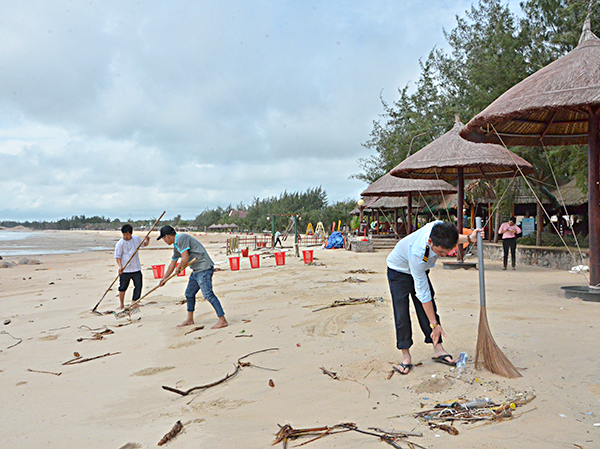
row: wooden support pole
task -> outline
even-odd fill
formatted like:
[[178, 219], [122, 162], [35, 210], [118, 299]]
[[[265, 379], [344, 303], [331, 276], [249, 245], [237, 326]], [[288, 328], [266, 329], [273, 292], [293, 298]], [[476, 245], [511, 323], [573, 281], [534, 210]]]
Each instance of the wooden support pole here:
[[589, 258], [590, 280], [590, 287], [597, 287], [600, 283], [600, 115], [591, 113], [589, 118], [588, 129], [588, 177], [589, 181], [588, 192], [589, 242], [590, 254]]

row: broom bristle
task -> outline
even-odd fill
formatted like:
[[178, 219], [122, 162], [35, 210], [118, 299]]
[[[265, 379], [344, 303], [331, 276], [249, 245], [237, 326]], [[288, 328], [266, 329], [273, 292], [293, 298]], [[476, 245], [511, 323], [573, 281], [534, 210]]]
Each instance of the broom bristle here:
[[523, 377], [508, 359], [497, 345], [493, 338], [488, 322], [487, 317], [486, 307], [482, 305], [480, 313], [477, 344], [476, 348], [475, 365], [476, 369], [484, 368], [493, 373], [505, 377], [510, 378]]

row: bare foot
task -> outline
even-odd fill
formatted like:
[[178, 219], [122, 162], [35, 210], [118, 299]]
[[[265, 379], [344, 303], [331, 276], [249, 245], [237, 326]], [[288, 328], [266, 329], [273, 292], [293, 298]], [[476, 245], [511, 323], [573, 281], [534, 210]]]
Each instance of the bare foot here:
[[183, 327], [195, 324], [194, 321], [187, 320], [185, 321], [176, 327]]
[[212, 329], [216, 329], [223, 328], [228, 326], [228, 323], [224, 316], [221, 316], [218, 321], [215, 325], [210, 328]]
[[119, 310], [123, 310], [124, 308], [124, 304], [122, 304], [116, 309]]

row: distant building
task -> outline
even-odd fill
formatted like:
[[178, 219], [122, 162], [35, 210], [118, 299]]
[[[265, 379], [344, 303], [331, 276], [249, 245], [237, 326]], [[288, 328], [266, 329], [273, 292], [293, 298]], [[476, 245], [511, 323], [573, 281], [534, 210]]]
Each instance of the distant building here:
[[231, 210], [229, 214], [229, 217], [235, 217], [246, 218], [247, 214], [246, 212], [237, 210]]

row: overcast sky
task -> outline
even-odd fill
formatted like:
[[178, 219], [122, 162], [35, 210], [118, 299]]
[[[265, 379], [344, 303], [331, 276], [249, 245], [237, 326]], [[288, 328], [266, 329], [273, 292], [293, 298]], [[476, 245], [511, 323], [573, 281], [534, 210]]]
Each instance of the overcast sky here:
[[357, 199], [366, 184], [348, 177], [361, 171], [357, 160], [371, 155], [363, 146], [381, 110], [380, 93], [387, 102], [396, 101], [398, 89], [419, 78], [419, 61], [435, 46], [446, 48], [443, 31], [456, 27], [455, 15], [464, 16], [472, 1], [454, 0], [372, 0], [340, 1], [278, 0], [130, 1], [4, 0], [0, 7], [0, 220], [54, 220], [75, 215], [100, 215], [120, 219], [157, 217], [165, 209], [168, 217], [193, 218], [207, 208], [251, 203], [254, 197], [264, 198], [320, 186], [327, 192], [330, 203], [349, 198]]

